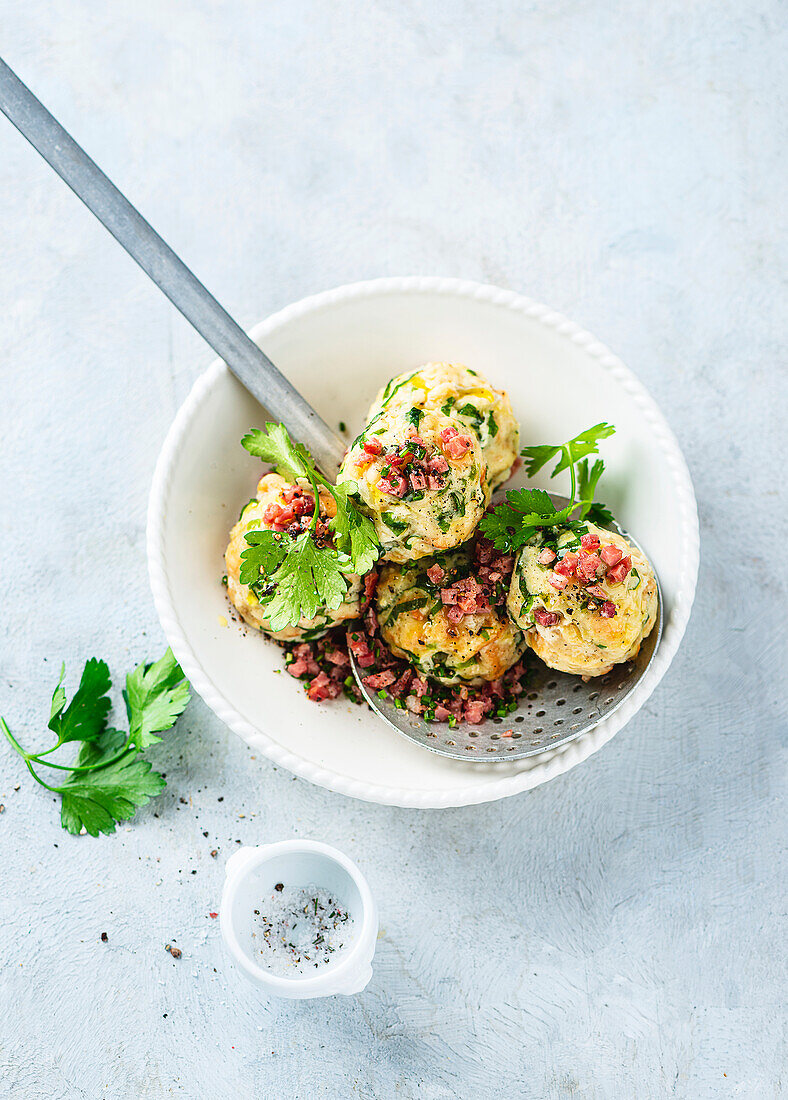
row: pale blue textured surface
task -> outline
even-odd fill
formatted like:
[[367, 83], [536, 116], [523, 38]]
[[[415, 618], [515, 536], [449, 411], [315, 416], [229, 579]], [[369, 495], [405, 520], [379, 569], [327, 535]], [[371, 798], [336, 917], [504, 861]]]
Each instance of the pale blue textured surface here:
[[[637, 372], [668, 415], [688, 458], [701, 506], [702, 563], [696, 608], [676, 663], [635, 722], [586, 764], [535, 792], [485, 807], [426, 813], [365, 805], [307, 785], [257, 759], [197, 701], [159, 757], [169, 778], [166, 794], [110, 839], [72, 838], [60, 831], [55, 804], [0, 747], [0, 1095], [39, 1100], [171, 1097], [553, 1098], [778, 1097], [785, 1077], [785, 360], [785, 15], [776, 0], [730, 0], [366, 3], [141, 0], [133, 5], [0, 0], [4, 55], [245, 326], [310, 291], [385, 274], [445, 274], [493, 282], [551, 304], [600, 336]], [[63, 656], [72, 681], [87, 654], [106, 655], [116, 675], [164, 646], [147, 584], [144, 546], [145, 498], [166, 426], [211, 353], [4, 120], [0, 125], [0, 354], [2, 425], [0, 504], [3, 618], [0, 711], [33, 742]], [[225, 857], [238, 845], [297, 834], [322, 837], [348, 851], [368, 873], [383, 921], [373, 982], [361, 997], [303, 1004], [253, 1002], [225, 967], [216, 920]], [[184, 952], [177, 963], [162, 948], [174, 937]]]

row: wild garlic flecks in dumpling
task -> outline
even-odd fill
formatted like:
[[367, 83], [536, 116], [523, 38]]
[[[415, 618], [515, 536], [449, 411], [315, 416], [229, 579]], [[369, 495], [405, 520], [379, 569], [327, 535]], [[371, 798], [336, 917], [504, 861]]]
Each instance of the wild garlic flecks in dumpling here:
[[506, 616], [504, 575], [488, 565], [480, 567], [469, 545], [439, 555], [400, 565], [386, 565], [382, 570], [376, 593], [376, 608], [381, 636], [394, 654], [411, 662], [424, 674], [445, 684], [478, 683], [499, 680], [517, 661], [526, 647], [522, 633]]
[[551, 668], [586, 678], [605, 674], [616, 664], [633, 659], [656, 623], [658, 601], [657, 587], [653, 569], [644, 555], [621, 536], [588, 523], [586, 535], [565, 530], [553, 541], [522, 548], [516, 561], [508, 601], [509, 615], [525, 632], [526, 643]]
[[[233, 605], [249, 625], [280, 641], [311, 640], [319, 637], [337, 623], [357, 618], [360, 613], [362, 583], [359, 577], [347, 574], [348, 590], [341, 605], [333, 610], [326, 609], [313, 618], [274, 632], [265, 616], [264, 609], [251, 587], [240, 582], [241, 556], [248, 547], [246, 533], [256, 529], [287, 531], [294, 536], [309, 524], [314, 512], [314, 494], [308, 482], [291, 484], [275, 472], [260, 477], [256, 495], [244, 508], [238, 521], [232, 529], [225, 555], [228, 594]], [[320, 494], [320, 517], [318, 521], [318, 537], [331, 539], [326, 521], [336, 514], [336, 505], [332, 496], [324, 489]]]
[[426, 411], [414, 406], [395, 404], [380, 411], [353, 443], [340, 468], [337, 483], [356, 483], [351, 490], [360, 509], [372, 519], [386, 560], [403, 562], [459, 545], [472, 535], [491, 498], [485, 462], [477, 436], [439, 411]]
[[399, 407], [440, 411], [471, 430], [479, 440], [487, 466], [487, 478], [493, 490], [507, 479], [518, 454], [519, 430], [508, 395], [503, 391], [494, 389], [485, 377], [464, 365], [441, 362], [427, 364], [416, 371], [399, 375], [390, 381], [378, 394], [369, 411], [368, 424], [381, 410]]

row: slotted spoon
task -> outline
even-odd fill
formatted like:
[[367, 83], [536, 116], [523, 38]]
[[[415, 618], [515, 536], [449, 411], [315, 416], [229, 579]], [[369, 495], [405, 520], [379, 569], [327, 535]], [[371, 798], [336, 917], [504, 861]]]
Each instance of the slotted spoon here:
[[[350, 652], [353, 671], [366, 702], [387, 723], [409, 740], [440, 755], [473, 763], [488, 764], [512, 761], [550, 751], [582, 736], [620, 706], [645, 674], [658, 647], [662, 632], [662, 596], [657, 578], [658, 610], [655, 625], [633, 661], [617, 665], [607, 674], [587, 681], [549, 668], [530, 649], [525, 651], [528, 673], [526, 690], [517, 709], [506, 717], [488, 718], [478, 724], [461, 723], [453, 729], [442, 723], [429, 722], [405, 709], [398, 708], [391, 697], [382, 698], [365, 686], [362, 679], [363, 672]], [[642, 550], [637, 541], [614, 522], [609, 527]], [[568, 498], [550, 493], [557, 508], [568, 505]]]

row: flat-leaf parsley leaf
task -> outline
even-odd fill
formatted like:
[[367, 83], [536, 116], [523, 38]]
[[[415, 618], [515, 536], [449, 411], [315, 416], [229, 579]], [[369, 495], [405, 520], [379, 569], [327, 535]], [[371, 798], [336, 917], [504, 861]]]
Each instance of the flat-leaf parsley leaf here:
[[268, 530], [251, 530], [246, 533], [247, 548], [241, 555], [240, 581], [252, 588], [274, 630], [312, 618], [321, 607], [332, 611], [340, 605], [348, 588], [346, 574], [364, 575], [372, 568], [381, 551], [373, 523], [360, 512], [352, 499], [352, 485], [334, 485], [323, 476], [304, 447], [292, 441], [282, 424], [268, 423], [264, 429], [254, 429], [242, 438], [242, 444], [247, 451], [269, 464], [290, 481], [304, 479], [310, 482], [317, 504], [321, 487], [330, 493], [336, 503], [336, 514], [327, 521], [333, 537], [333, 545], [313, 538], [320, 512], [316, 506], [308, 529], [293, 537], [285, 532], [275, 533]]
[[[156, 735], [172, 727], [189, 702], [189, 685], [169, 648], [157, 662], [139, 665], [127, 677], [124, 695], [129, 723], [129, 733], [106, 726], [111, 705], [108, 695], [111, 684], [106, 663], [92, 658], [86, 662], [79, 686], [68, 706], [63, 686], [64, 668], [53, 695], [48, 726], [58, 736], [55, 745], [38, 753], [25, 751], [13, 735], [4, 719], [0, 717], [0, 728], [38, 783], [61, 797], [61, 823], [67, 831], [77, 834], [84, 830], [91, 835], [114, 832], [116, 823], [131, 818], [138, 807], [144, 805], [165, 787], [165, 780], [141, 754], [141, 750], [162, 739]], [[59, 763], [50, 758], [62, 744], [79, 740], [80, 746], [76, 760], [70, 765]], [[57, 786], [45, 782], [35, 770], [41, 767], [70, 772], [63, 783]]]
[[554, 458], [558, 459], [550, 477], [555, 477], [564, 470], [569, 470], [571, 486], [570, 505], [557, 510], [545, 490], [524, 488], [507, 492], [506, 500], [482, 517], [480, 529], [494, 544], [496, 548], [511, 553], [518, 550], [546, 528], [558, 527], [576, 530], [583, 526], [582, 521], [587, 518], [602, 524], [612, 521], [612, 515], [604, 505], [593, 502], [594, 494], [604, 467], [603, 460], [597, 459], [591, 467], [587, 455], [598, 453], [599, 441], [612, 435], [616, 428], [602, 421], [563, 444], [526, 447], [523, 451], [527, 476], [533, 476]]

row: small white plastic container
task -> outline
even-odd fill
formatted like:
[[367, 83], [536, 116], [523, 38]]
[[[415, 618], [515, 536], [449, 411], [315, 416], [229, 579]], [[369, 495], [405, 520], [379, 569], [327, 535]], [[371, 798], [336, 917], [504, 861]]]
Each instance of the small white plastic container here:
[[[377, 908], [366, 880], [356, 865], [340, 851], [322, 842], [303, 840], [291, 840], [255, 847], [242, 847], [228, 859], [220, 910], [221, 933], [226, 947], [241, 972], [257, 987], [272, 996], [297, 999], [315, 998], [338, 994], [351, 995], [362, 991], [370, 981], [378, 931]], [[256, 928], [254, 912], [280, 881], [297, 890], [312, 885], [324, 888], [350, 913], [354, 923], [354, 940], [315, 975], [295, 973], [291, 976], [274, 973], [259, 963], [259, 944], [251, 937]]]

